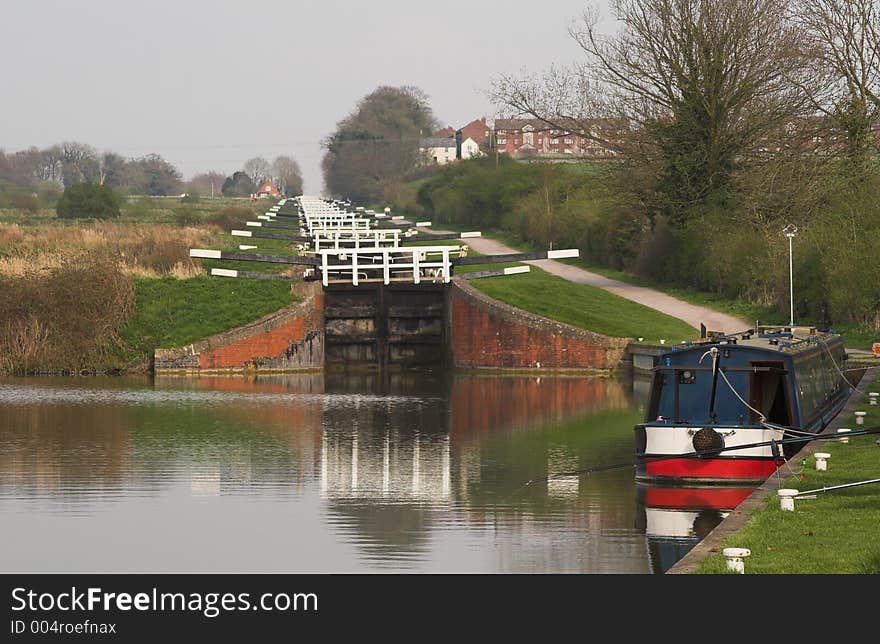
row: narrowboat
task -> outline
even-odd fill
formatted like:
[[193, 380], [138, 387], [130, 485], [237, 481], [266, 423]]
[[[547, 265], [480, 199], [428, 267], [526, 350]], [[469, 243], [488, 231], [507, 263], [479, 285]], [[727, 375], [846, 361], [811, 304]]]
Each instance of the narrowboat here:
[[778, 444], [782, 440], [821, 432], [842, 407], [852, 388], [844, 377], [845, 346], [840, 334], [807, 327], [757, 325], [752, 329], [734, 334], [711, 333], [697, 341], [678, 344], [659, 357], [654, 373], [644, 422], [636, 426], [637, 480], [696, 483], [761, 482], [800, 449], [800, 443]]

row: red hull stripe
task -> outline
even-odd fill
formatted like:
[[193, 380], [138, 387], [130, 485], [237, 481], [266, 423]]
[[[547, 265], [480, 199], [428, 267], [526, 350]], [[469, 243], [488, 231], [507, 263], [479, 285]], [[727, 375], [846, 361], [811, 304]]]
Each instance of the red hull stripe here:
[[753, 488], [715, 489], [661, 488], [646, 488], [645, 493], [645, 506], [654, 508], [731, 510], [735, 508], [753, 492]]
[[777, 470], [773, 459], [709, 459], [683, 458], [667, 459], [651, 462], [649, 456], [646, 465], [646, 471], [649, 476], [679, 478], [764, 480]]

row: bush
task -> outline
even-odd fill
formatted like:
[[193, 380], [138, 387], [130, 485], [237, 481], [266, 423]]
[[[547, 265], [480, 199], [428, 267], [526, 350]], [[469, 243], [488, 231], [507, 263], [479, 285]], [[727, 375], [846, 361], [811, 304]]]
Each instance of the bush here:
[[47, 271], [34, 270], [21, 276], [0, 276], [0, 370], [19, 372], [72, 370], [103, 365], [122, 346], [120, 334], [133, 309], [134, 291], [132, 282], [110, 256], [90, 254], [66, 257], [57, 267]]
[[44, 181], [39, 184], [38, 189], [38, 198], [41, 206], [47, 208], [55, 208], [59, 199], [63, 192], [63, 185], [55, 181]]
[[64, 218], [103, 218], [118, 217], [120, 213], [120, 200], [111, 187], [87, 182], [72, 185], [66, 189], [59, 199], [56, 208], [57, 216]]
[[200, 218], [196, 210], [192, 207], [186, 206], [187, 207], [182, 207], [176, 210], [174, 217], [176, 224], [180, 226], [190, 226], [200, 222]]
[[228, 206], [208, 217], [208, 221], [212, 224], [224, 229], [229, 229], [238, 226], [242, 226], [244, 222], [254, 217], [254, 212], [251, 208], [239, 206]]
[[24, 187], [20, 187], [4, 180], [0, 180], [0, 208], [9, 208], [26, 211], [32, 213], [36, 213], [39, 208], [39, 202], [37, 197], [32, 190]]

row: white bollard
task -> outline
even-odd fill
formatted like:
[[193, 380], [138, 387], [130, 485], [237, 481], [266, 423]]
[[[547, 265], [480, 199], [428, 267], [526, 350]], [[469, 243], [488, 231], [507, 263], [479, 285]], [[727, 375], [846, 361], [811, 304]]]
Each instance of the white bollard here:
[[856, 411], [854, 413], [856, 417], [856, 424], [860, 425], [864, 424], [864, 417], [866, 416], [866, 412], [862, 411]]
[[817, 471], [827, 471], [827, 460], [831, 458], [831, 453], [826, 453], [818, 452], [813, 455], [815, 459], [815, 466]]
[[727, 561], [727, 569], [740, 574], [744, 574], [744, 563], [743, 559], [751, 554], [750, 549], [744, 548], [725, 548], [722, 552]]
[[780, 489], [776, 492], [780, 498], [780, 506], [782, 511], [794, 511], [794, 497], [798, 494], [798, 490], [794, 489]]
[[878, 403], [878, 396], [880, 396], [877, 392], [872, 392], [868, 394], [869, 396], [869, 404], [875, 407]]
[[843, 436], [839, 440], [840, 443], [849, 443], [849, 437], [845, 435], [852, 431], [848, 428], [841, 428], [837, 430], [838, 435], [839, 434]]

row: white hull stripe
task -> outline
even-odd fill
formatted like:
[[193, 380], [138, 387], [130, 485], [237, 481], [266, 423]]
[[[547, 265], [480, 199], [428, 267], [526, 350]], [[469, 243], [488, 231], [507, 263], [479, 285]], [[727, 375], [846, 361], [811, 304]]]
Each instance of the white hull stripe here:
[[[696, 451], [693, 445], [693, 436], [701, 427], [649, 426], [645, 428], [646, 434], [646, 454], [651, 456], [684, 454]], [[719, 427], [715, 430], [724, 437], [724, 446], [728, 448], [736, 446], [782, 439], [783, 435], [782, 431], [759, 428], [731, 428]], [[721, 455], [731, 457], [772, 458], [772, 448], [768, 445], [763, 447], [756, 447], [722, 452]]]

